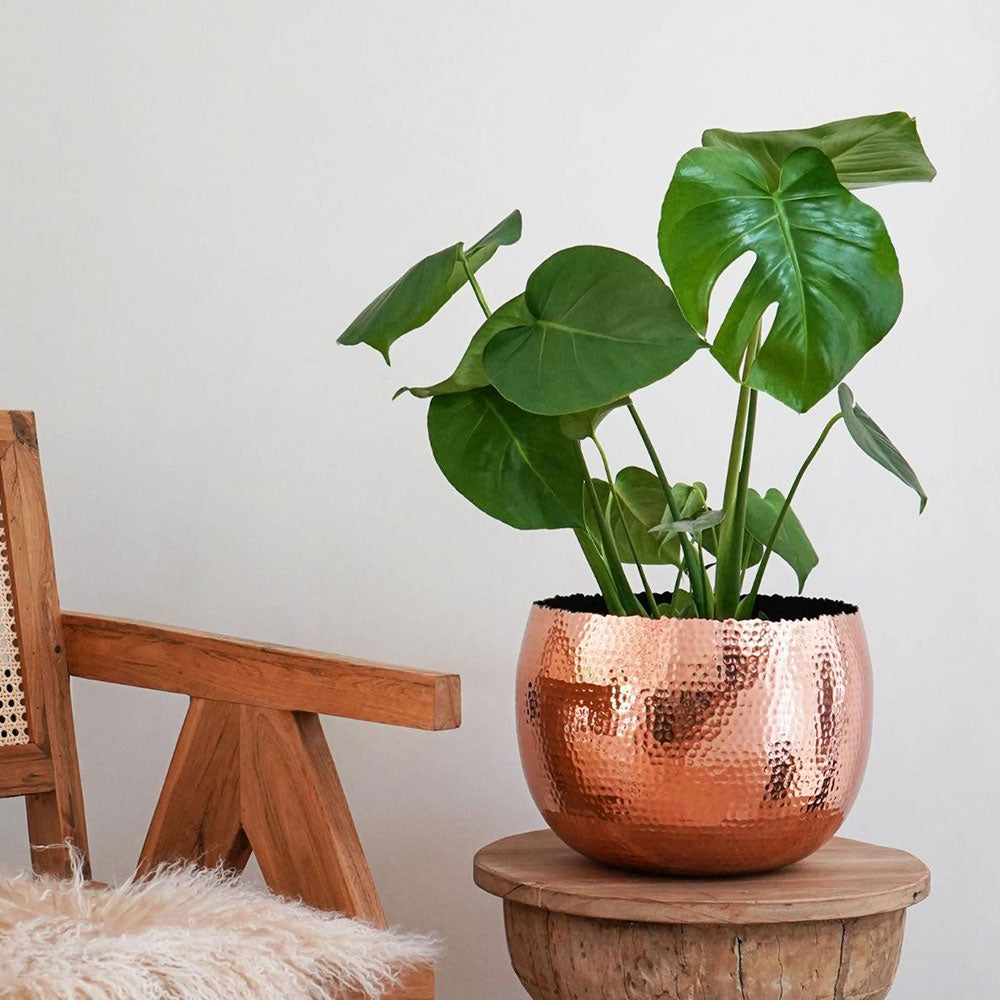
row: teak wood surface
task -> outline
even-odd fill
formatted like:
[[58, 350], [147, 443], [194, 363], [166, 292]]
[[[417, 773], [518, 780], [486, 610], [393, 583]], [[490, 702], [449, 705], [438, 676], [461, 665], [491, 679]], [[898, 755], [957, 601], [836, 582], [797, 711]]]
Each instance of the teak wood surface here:
[[66, 612], [62, 617], [70, 673], [78, 677], [184, 694], [193, 697], [292, 711], [304, 711], [428, 730], [456, 729], [460, 723], [460, 681], [459, 676], [384, 665], [359, 659], [278, 646], [118, 618]]
[[478, 886], [503, 899], [505, 931], [513, 969], [533, 1000], [779, 1000], [882, 1000], [889, 994], [901, 951], [906, 908], [924, 898], [929, 890], [929, 872], [919, 860], [904, 852], [837, 838], [811, 857], [780, 871], [755, 876], [711, 879], [656, 877], [610, 869], [576, 854], [547, 830], [499, 840], [478, 852], [473, 869]]
[[[110, 617], [62, 612], [59, 604], [33, 414], [0, 410], [0, 490], [29, 743], [0, 747], [0, 795], [25, 797], [34, 870], [62, 876], [71, 874], [71, 845], [80, 851], [89, 878], [88, 846], [70, 700], [69, 675], [188, 695], [191, 700], [138, 864], [145, 871], [162, 861], [186, 860], [243, 870], [253, 851], [268, 885], [276, 892], [385, 926], [386, 920], [317, 713], [427, 730], [455, 729], [461, 723], [459, 676], [372, 663], [351, 657], [301, 650]], [[405, 974], [385, 1000], [434, 1000], [434, 968], [422, 967]]]
[[709, 879], [654, 877], [614, 869], [593, 863], [566, 846], [547, 829], [505, 838], [481, 849], [475, 857], [475, 882], [481, 889], [505, 899], [548, 910], [604, 919], [687, 924], [791, 922], [850, 918], [902, 909], [923, 899], [929, 893], [930, 873], [922, 861], [903, 851], [836, 837], [810, 857], [789, 867], [761, 875]]

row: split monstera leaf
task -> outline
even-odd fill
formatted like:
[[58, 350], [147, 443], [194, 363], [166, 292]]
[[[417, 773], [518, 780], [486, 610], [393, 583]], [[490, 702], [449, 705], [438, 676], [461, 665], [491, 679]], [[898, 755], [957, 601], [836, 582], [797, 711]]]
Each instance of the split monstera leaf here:
[[[423, 326], [467, 283], [486, 315], [451, 374], [428, 386], [408, 386], [396, 392], [430, 399], [428, 430], [434, 458], [453, 487], [486, 513], [518, 529], [572, 528], [612, 613], [654, 616], [750, 617], [772, 553], [793, 568], [800, 591], [819, 559], [791, 505], [804, 473], [835, 424], [842, 420], [860, 449], [917, 492], [922, 510], [927, 497], [911, 467], [841, 381], [893, 327], [903, 305], [897, 256], [881, 216], [852, 189], [934, 178], [911, 116], [898, 112], [779, 132], [706, 131], [700, 146], [681, 157], [662, 203], [658, 234], [660, 258], [671, 285], [639, 258], [605, 246], [577, 246], [555, 252], [530, 273], [523, 289], [492, 312], [476, 275], [500, 248], [521, 238], [521, 213], [514, 211], [469, 248], [457, 242], [417, 263], [362, 311], [339, 338], [343, 344], [367, 343], [386, 357], [397, 339]], [[738, 384], [737, 407], [721, 503], [713, 510], [704, 483], [671, 483], [631, 395], [667, 377], [705, 349]], [[799, 412], [807, 412], [839, 385], [840, 410], [830, 419], [786, 492], [753, 490], [749, 480], [760, 392]], [[598, 436], [603, 419], [627, 412], [649, 457], [651, 469], [628, 466], [615, 473]], [[730, 265], [749, 252], [755, 260], [712, 335], [708, 328], [713, 288]], [[655, 592], [645, 569], [672, 566], [678, 575], [669, 594]], [[625, 570], [634, 566], [643, 590], [637, 594]], [[763, 330], [763, 316], [773, 306], [775, 319]], [[602, 471], [591, 474], [587, 453]]]

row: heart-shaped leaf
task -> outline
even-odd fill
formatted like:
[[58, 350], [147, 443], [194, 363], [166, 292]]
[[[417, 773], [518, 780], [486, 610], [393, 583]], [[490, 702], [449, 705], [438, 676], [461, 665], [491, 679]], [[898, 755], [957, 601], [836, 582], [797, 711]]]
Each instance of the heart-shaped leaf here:
[[[625, 524], [635, 545], [641, 562], [652, 565], [663, 564], [680, 565], [681, 556], [679, 543], [676, 537], [660, 539], [650, 535], [650, 530], [662, 519], [666, 504], [666, 497], [658, 479], [651, 471], [630, 465], [618, 472], [615, 478], [615, 485], [625, 512]], [[620, 526], [616, 515], [613, 524], [618, 538]], [[673, 489], [676, 497], [677, 485]]]
[[698, 331], [706, 330], [711, 289], [721, 272], [746, 251], [752, 251], [757, 258], [720, 327], [711, 351], [731, 374], [738, 378], [742, 358], [753, 329], [770, 303], [779, 304], [774, 322], [745, 380], [802, 413], [827, 394], [867, 351], [876, 345], [894, 324], [902, 306], [902, 288], [896, 255], [880, 215], [841, 186], [829, 157], [814, 147], [795, 150], [784, 161], [776, 187], [771, 186], [760, 167], [745, 153], [719, 148], [700, 148], [682, 157], [664, 200], [659, 232], [660, 253], [686, 317]]
[[[784, 517], [773, 545], [773, 551], [792, 567], [797, 576], [800, 594], [810, 572], [818, 563], [818, 557], [794, 512], [789, 508]], [[748, 533], [759, 542], [765, 545], [769, 542], [774, 527], [785, 501], [784, 495], [777, 489], [771, 489], [762, 497], [756, 490], [750, 489], [747, 494], [746, 523]]]
[[452, 375], [433, 385], [421, 387], [403, 387], [397, 390], [393, 399], [406, 391], [419, 398], [465, 391], [490, 384], [481, 360], [485, 347], [498, 332], [513, 326], [519, 326], [531, 321], [522, 293], [495, 310], [474, 335]]
[[782, 166], [789, 155], [801, 146], [818, 148], [831, 159], [841, 183], [850, 189], [908, 181], [931, 181], [937, 173], [927, 156], [918, 134], [915, 119], [902, 111], [884, 114], [835, 121], [812, 128], [762, 132], [736, 132], [713, 128], [703, 133], [702, 142], [705, 147], [719, 147], [748, 153], [761, 168], [770, 187], [776, 187]]
[[[679, 543], [676, 536], [659, 538], [650, 535], [650, 527], [656, 524], [662, 517], [666, 502], [659, 480], [649, 471], [636, 467], [627, 467], [617, 474], [615, 482], [624, 515], [619, 511], [606, 481], [595, 478], [594, 483], [602, 508], [611, 528], [619, 560], [628, 564], [635, 562], [629, 542], [630, 537], [640, 562], [646, 565], [680, 565], [681, 555]], [[588, 505], [586, 513], [588, 528], [592, 536], [598, 537], [598, 529], [592, 508]]]
[[919, 498], [919, 510], [922, 514], [927, 502], [927, 497], [913, 469], [881, 429], [862, 408], [855, 403], [853, 394], [846, 384], [841, 384], [838, 391], [840, 404], [845, 423], [852, 438], [864, 452], [916, 492]]
[[[364, 343], [376, 348], [389, 363], [389, 348], [399, 337], [427, 323], [468, 279], [462, 259], [463, 243], [457, 243], [419, 261], [364, 309], [338, 338], [338, 343], [350, 345]], [[521, 233], [521, 215], [516, 210], [471, 247], [465, 256], [473, 273], [491, 258], [499, 246], [516, 242]]]
[[583, 527], [584, 468], [578, 445], [562, 435], [557, 419], [528, 413], [507, 402], [491, 386], [466, 392], [436, 396], [431, 403], [428, 415], [428, 430], [434, 458], [448, 480], [461, 494], [486, 513], [514, 527], [521, 529]]
[[530, 323], [501, 331], [484, 347], [483, 362], [491, 383], [508, 399], [530, 412], [546, 414], [574, 413], [609, 404], [671, 373], [704, 344], [682, 316], [672, 292], [645, 263], [625, 253], [604, 247], [580, 246], [561, 251], [548, 258], [529, 276], [524, 300], [532, 319]]

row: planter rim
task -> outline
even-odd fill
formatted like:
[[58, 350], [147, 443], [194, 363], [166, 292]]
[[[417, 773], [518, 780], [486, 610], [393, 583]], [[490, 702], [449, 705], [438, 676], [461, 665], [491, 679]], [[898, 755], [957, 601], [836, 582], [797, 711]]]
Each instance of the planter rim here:
[[[772, 607], [777, 614], [762, 618], [743, 619], [673, 618], [650, 619], [637, 615], [619, 616], [608, 613], [602, 595], [576, 593], [571, 595], [558, 595], [533, 601], [532, 607], [582, 617], [600, 616], [615, 619], [631, 619], [659, 626], [666, 625], [675, 626], [699, 622], [716, 625], [729, 624], [744, 626], [757, 622], [765, 624], [816, 621], [826, 618], [840, 618], [860, 614], [858, 605], [835, 598], [774, 595], [760, 595], [756, 604], [766, 612]], [[654, 594], [658, 603], [667, 603], [672, 595], [670, 591]], [[636, 594], [637, 598], [644, 601], [644, 594]]]

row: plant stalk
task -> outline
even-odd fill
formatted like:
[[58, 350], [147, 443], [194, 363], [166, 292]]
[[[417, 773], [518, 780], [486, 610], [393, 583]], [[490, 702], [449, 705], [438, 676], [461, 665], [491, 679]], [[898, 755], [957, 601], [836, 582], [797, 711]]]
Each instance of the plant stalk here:
[[607, 456], [596, 435], [592, 434], [591, 438], [599, 453], [605, 472], [611, 493], [615, 502], [629, 548], [643, 586], [649, 608], [650, 616], [654, 618], [660, 618], [655, 597], [642, 564], [639, 558], [635, 543], [629, 531], [623, 502], [614, 481], [610, 465]]
[[[632, 591], [617, 554], [612, 533], [599, 500], [593, 480], [584, 466], [585, 485], [596, 516], [606, 563], [622, 604], [627, 613], [647, 617], [647, 613]], [[578, 444], [581, 460], [584, 461], [582, 451]]]
[[626, 612], [620, 600], [609, 570], [603, 559], [596, 543], [586, 530], [577, 528], [574, 532], [590, 568], [593, 573], [598, 584], [609, 611], [613, 614], [624, 616]]
[[[698, 558], [690, 539], [684, 532], [679, 532], [678, 536], [691, 585], [692, 596], [700, 616], [708, 618], [710, 615], [705, 576], [703, 565]], [[650, 438], [640, 418], [633, 402], [629, 399], [627, 405], [630, 414], [649, 456], [666, 497], [667, 506], [674, 520], [680, 520], [680, 513], [669, 482]]]
[[751, 612], [762, 582], [765, 570], [783, 521], [789, 510], [793, 499], [806, 471], [818, 453], [833, 427], [844, 415], [839, 412], [825, 424], [816, 442], [799, 469], [790, 487], [767, 542], [750, 591], [741, 603], [745, 608], [747, 614]]
[[485, 300], [482, 290], [477, 280], [474, 272], [463, 249], [459, 247], [459, 255], [470, 284], [487, 319], [493, 314]]
[[[729, 618], [737, 610], [742, 572], [742, 552], [745, 527], [746, 493], [756, 411], [756, 391], [746, 384], [746, 379], [755, 359], [760, 333], [760, 324], [758, 321], [749, 339], [744, 359], [736, 416], [733, 429], [723, 502], [724, 519], [721, 526], [716, 571], [716, 615]], [[743, 459], [747, 459], [745, 474], [743, 470]], [[754, 423], [749, 419], [753, 410]]]

